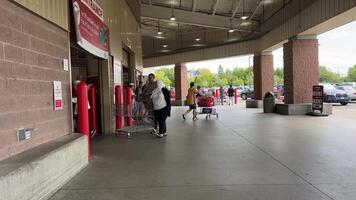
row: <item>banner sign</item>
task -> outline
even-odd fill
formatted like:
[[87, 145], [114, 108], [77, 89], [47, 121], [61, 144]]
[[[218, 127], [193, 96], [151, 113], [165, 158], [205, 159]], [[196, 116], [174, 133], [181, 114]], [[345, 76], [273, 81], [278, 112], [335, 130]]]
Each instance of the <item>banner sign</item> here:
[[97, 3], [93, 0], [72, 0], [73, 6], [74, 21], [77, 39], [77, 43], [83, 48], [89, 52], [101, 58], [108, 59], [109, 51], [109, 29], [107, 25], [103, 21], [103, 11]]
[[321, 85], [317, 85], [313, 86], [313, 91], [312, 104], [312, 108], [313, 112], [315, 110], [320, 110], [322, 113], [323, 107], [323, 103], [324, 97], [323, 99], [324, 95], [323, 86]]
[[53, 81], [53, 98], [54, 96], [53, 100], [54, 110], [59, 110], [63, 109], [63, 103], [62, 94], [61, 81]]

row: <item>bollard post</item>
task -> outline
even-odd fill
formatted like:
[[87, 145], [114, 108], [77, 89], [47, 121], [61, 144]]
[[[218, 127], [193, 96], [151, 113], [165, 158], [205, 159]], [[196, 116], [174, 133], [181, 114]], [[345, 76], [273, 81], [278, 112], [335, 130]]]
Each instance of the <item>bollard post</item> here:
[[89, 132], [89, 126], [88, 107], [88, 95], [87, 84], [84, 82], [80, 82], [77, 86], [77, 96], [78, 116], [78, 131], [79, 133], [87, 136], [88, 144], [88, 161], [90, 158], [90, 151]]
[[238, 98], [238, 91], [236, 87], [234, 90], [234, 103], [237, 104]]
[[126, 87], [124, 88], [125, 92], [125, 106], [127, 106], [128, 110], [126, 111], [129, 111], [125, 114], [129, 115], [125, 117], [125, 120], [128, 126], [132, 126], [133, 125], [132, 112], [132, 92], [130, 87]]
[[122, 129], [123, 127], [123, 123], [122, 118], [123, 114], [122, 105], [122, 95], [121, 86], [117, 85], [116, 87], [115, 85], [115, 97], [116, 113], [116, 130]]
[[90, 86], [88, 94], [89, 98], [90, 109], [89, 112], [89, 127], [90, 131], [94, 131], [97, 132], [97, 113], [96, 96], [96, 87], [94, 86]]

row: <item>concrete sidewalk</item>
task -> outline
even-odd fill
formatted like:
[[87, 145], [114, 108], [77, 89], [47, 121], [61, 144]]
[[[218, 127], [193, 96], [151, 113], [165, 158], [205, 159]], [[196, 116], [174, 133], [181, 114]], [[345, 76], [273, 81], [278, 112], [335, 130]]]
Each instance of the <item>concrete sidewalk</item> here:
[[193, 199], [248, 200], [314, 200], [327, 199], [350, 200], [356, 197], [356, 140], [355, 109], [338, 108], [334, 115], [326, 118], [316, 118], [304, 116], [284, 116], [272, 114], [263, 114], [257, 109], [247, 109], [239, 107], [218, 107], [220, 114], [218, 119], [207, 120], [202, 116], [195, 123], [190, 119], [184, 122], [180, 117], [186, 108], [174, 108], [173, 117], [168, 119], [168, 138], [158, 139], [148, 134], [135, 134], [131, 140], [124, 137], [106, 136], [92, 143], [92, 159], [89, 166], [53, 196], [50, 200], [85, 200], [94, 199], [98, 200], [141, 199], [155, 200], [160, 199], [180, 199], [189, 200]]

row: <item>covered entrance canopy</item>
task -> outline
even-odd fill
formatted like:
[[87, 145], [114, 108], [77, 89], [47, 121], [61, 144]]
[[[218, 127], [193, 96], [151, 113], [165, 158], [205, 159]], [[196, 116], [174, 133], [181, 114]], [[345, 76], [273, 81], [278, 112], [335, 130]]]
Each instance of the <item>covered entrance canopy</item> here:
[[[270, 52], [284, 45], [284, 67], [285, 102], [289, 104], [311, 103], [312, 86], [318, 83], [318, 44], [317, 35], [352, 21], [356, 19], [356, 2], [351, 0], [330, 1], [318, 0], [301, 0], [297, 1], [287, 0], [169, 0], [141, 0], [141, 15], [144, 67], [151, 67], [172, 64], [176, 64], [176, 74], [183, 74], [179, 71], [185, 71], [184, 63], [189, 62], [250, 54], [254, 54], [254, 78], [255, 96], [259, 101], [265, 92], [273, 90], [273, 58]], [[184, 83], [187, 81], [179, 79], [178, 82]]]

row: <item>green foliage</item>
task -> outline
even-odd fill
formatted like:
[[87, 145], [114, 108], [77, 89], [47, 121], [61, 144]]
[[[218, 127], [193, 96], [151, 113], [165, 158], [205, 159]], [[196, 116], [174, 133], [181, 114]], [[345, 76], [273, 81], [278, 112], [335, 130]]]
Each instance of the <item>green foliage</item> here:
[[353, 82], [356, 82], [356, 65], [353, 65], [355, 66], [349, 68], [347, 78], [346, 77], [347, 81]]
[[[195, 82], [195, 85], [198, 86], [210, 88], [213, 87], [226, 86], [232, 84], [235, 86], [249, 85], [253, 85], [253, 67], [237, 68], [237, 67], [231, 70], [228, 69], [224, 70], [222, 66], [218, 66], [218, 74], [214, 74], [208, 69], [199, 69], [193, 77], [188, 77], [188, 84], [191, 82]], [[345, 81], [356, 82], [356, 65], [350, 68], [349, 67], [348, 76], [345, 78], [341, 77], [340, 74], [333, 72], [329, 70], [324, 66], [320, 66], [319, 69], [320, 82], [339, 83]], [[163, 81], [166, 86], [174, 87], [174, 68], [163, 68], [156, 71], [155, 74], [157, 79]], [[275, 84], [283, 84], [284, 80], [284, 73], [282, 68], [278, 68], [274, 70], [274, 80]]]
[[209, 69], [201, 69], [199, 70], [199, 74], [196, 78], [195, 81], [194, 81], [197, 86], [206, 87], [211, 87], [215, 86], [214, 81], [214, 76]]
[[322, 83], [326, 82], [327, 83], [338, 83], [343, 81], [343, 79], [340, 75], [340, 74], [330, 71], [325, 67], [323, 66], [319, 66], [319, 81]]
[[174, 87], [175, 85], [174, 72], [174, 68], [162, 68], [155, 71], [155, 75], [157, 80], [161, 80], [165, 85], [166, 86]]
[[284, 82], [284, 74], [283, 69], [279, 68], [278, 68], [274, 70], [274, 83], [277, 84], [283, 84]]
[[233, 77], [232, 82], [235, 86], [236, 83], [241, 83], [237, 85], [252, 85], [253, 83], [253, 68], [251, 67], [247, 67], [249, 68], [234, 68], [232, 72], [232, 77]]

